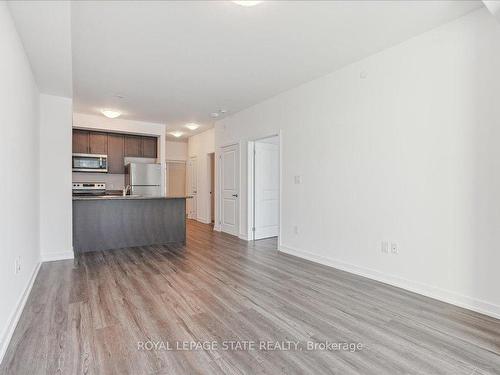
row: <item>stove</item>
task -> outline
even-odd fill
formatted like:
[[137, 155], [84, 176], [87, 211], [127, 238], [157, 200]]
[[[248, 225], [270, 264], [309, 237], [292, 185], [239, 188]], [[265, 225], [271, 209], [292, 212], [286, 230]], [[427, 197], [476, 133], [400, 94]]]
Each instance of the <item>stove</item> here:
[[106, 184], [102, 182], [73, 182], [72, 189], [73, 195], [106, 195]]

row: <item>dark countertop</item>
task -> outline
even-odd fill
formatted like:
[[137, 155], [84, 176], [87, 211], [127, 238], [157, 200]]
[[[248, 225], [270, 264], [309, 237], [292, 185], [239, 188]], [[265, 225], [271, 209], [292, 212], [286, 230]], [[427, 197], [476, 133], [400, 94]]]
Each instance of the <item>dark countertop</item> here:
[[192, 198], [189, 196], [170, 197], [160, 196], [152, 197], [148, 196], [130, 195], [125, 196], [109, 195], [103, 196], [73, 196], [73, 201], [91, 201], [114, 200], [149, 200], [156, 199], [160, 200], [179, 199], [183, 199]]

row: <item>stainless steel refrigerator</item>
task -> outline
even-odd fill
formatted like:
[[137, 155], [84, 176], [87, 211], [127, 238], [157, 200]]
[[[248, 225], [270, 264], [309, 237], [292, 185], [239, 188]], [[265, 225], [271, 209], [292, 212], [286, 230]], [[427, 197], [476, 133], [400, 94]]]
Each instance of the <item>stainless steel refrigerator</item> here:
[[130, 195], [151, 196], [162, 196], [161, 185], [161, 164], [128, 163], [125, 168], [125, 184], [126, 186], [130, 185]]

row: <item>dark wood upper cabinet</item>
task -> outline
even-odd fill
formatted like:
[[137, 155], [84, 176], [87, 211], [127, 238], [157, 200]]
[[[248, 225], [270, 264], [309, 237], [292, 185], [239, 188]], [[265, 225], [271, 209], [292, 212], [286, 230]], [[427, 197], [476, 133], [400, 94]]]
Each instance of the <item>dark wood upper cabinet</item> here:
[[73, 133], [73, 138], [72, 143], [73, 153], [81, 153], [85, 154], [89, 153], [89, 131], [78, 130], [74, 130]]
[[146, 158], [157, 158], [157, 138], [155, 137], [142, 137], [142, 156]]
[[108, 165], [108, 173], [115, 174], [124, 174], [124, 165], [125, 147], [124, 136], [119, 134], [113, 134], [109, 133], [107, 137], [107, 143]]
[[126, 135], [125, 138], [125, 156], [128, 157], [142, 157], [142, 137], [140, 136], [136, 136]]
[[90, 153], [93, 154], [97, 154], [106, 155], [108, 151], [108, 133], [90, 132], [89, 135], [89, 143]]
[[158, 138], [156, 137], [133, 135], [73, 129], [73, 153], [108, 155], [108, 173], [115, 174], [122, 174], [125, 172], [124, 165], [124, 157], [133, 157], [157, 158], [158, 148]]

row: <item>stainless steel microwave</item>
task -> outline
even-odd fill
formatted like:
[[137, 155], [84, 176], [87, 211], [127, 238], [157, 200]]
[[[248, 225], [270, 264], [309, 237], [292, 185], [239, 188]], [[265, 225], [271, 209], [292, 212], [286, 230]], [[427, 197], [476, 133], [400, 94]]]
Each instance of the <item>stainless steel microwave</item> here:
[[85, 154], [78, 154], [74, 153], [72, 157], [72, 168], [73, 172], [99, 172], [104, 173], [108, 172], [108, 166], [107, 155]]

